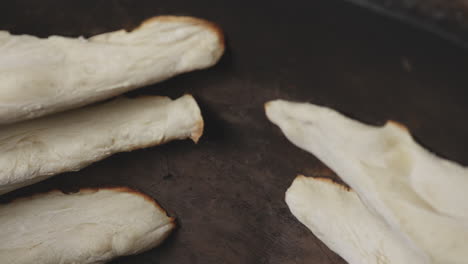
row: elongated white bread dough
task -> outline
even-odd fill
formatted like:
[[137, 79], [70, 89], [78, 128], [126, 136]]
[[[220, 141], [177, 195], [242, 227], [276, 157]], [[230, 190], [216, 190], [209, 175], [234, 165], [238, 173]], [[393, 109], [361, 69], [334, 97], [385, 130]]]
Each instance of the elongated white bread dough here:
[[151, 198], [141, 193], [125, 188], [110, 188], [108, 189], [85, 189], [73, 194], [64, 194], [58, 191], [37, 195], [30, 198], [23, 198], [4, 205], [0, 205], [0, 262], [8, 264], [76, 264], [91, 264], [104, 263], [116, 257], [135, 254], [148, 250], [159, 245], [171, 232], [175, 226], [174, 219], [167, 216], [165, 211]]
[[203, 133], [203, 120], [196, 101], [188, 94], [174, 101], [166, 97], [142, 97], [134, 99], [120, 98], [107, 103], [57, 114], [2, 127], [0, 131], [0, 194], [37, 182], [62, 172], [78, 170], [94, 162], [118, 152], [128, 151], [161, 144], [172, 140], [190, 138], [196, 142]]
[[418, 264], [427, 263], [424, 255], [414, 251], [405, 244], [378, 215], [375, 215], [364, 206], [355, 192], [324, 178], [307, 178], [303, 176], [298, 176], [286, 193], [286, 203], [295, 217], [308, 228], [331, 249], [336, 252], [350, 264], [400, 264], [407, 263]]
[[348, 118], [331, 109], [310, 104], [278, 100], [266, 104], [267, 117], [274, 123], [278, 125], [289, 140], [297, 146], [313, 154], [338, 174], [358, 195], [367, 208], [381, 217], [404, 242], [406, 246], [417, 252], [423, 252], [427, 257], [428, 263], [445, 264], [466, 263], [468, 258], [468, 191], [468, 168], [436, 156], [418, 145], [404, 127], [394, 122], [388, 122], [383, 128], [366, 125]]
[[0, 31], [0, 125], [21, 120], [34, 118], [47, 114], [74, 108], [111, 97], [139, 87], [161, 81], [181, 73], [209, 67], [215, 64], [224, 52], [224, 41], [222, 32], [216, 25], [204, 20], [190, 17], [160, 16], [147, 20], [138, 28], [130, 32], [122, 30], [95, 36], [88, 39], [53, 36], [43, 39], [27, 35], [12, 35], [5, 31]]

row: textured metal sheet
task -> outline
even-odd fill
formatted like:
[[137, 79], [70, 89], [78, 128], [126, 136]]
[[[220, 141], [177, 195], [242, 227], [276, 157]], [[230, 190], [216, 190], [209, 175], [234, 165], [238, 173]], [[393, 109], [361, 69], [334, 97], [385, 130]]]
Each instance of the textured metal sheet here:
[[159, 14], [177, 14], [198, 16], [217, 22], [226, 32], [228, 49], [220, 63], [212, 69], [186, 74], [166, 82], [141, 89], [130, 94], [161, 94], [175, 97], [187, 92], [192, 93], [200, 103], [206, 123], [206, 133], [197, 146], [187, 141], [170, 143], [163, 146], [115, 155], [78, 172], [67, 173], [7, 195], [2, 200], [57, 188], [69, 191], [84, 187], [123, 185], [138, 189], [154, 197], [178, 220], [179, 228], [161, 247], [139, 255], [119, 259], [112, 263], [165, 264], [199, 263], [272, 264], [304, 263], [337, 264], [344, 262], [317, 239], [291, 215], [284, 201], [284, 192], [298, 173], [336, 178], [334, 174], [313, 157], [290, 144], [276, 127], [266, 120], [262, 103], [277, 98], [306, 101], [329, 106], [368, 123], [382, 124], [388, 119], [394, 119], [407, 125], [422, 144], [446, 157], [468, 165], [468, 124], [465, 119], [468, 114], [468, 52], [440, 38], [386, 18], [345, 2], [336, 0], [310, 1], [228, 1], [209, 0], [189, 1], [178, 0], [112, 1], [87, 0], [77, 1], [48, 0], [38, 1], [16, 0], [0, 2], [0, 29], [43, 36], [54, 34], [72, 36], [91, 35], [124, 27], [131, 28], [144, 19]]

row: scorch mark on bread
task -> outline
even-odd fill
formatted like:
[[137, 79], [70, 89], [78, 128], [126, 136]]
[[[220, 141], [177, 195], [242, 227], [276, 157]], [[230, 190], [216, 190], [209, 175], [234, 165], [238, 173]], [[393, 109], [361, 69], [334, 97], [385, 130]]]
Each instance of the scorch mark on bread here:
[[[337, 182], [332, 179], [323, 177], [313, 177], [313, 179], [316, 181], [320, 181], [329, 184], [335, 185], [335, 187], [343, 189], [344, 191], [348, 191], [348, 192], [352, 191], [350, 187], [344, 185]], [[305, 179], [312, 178], [303, 175], [297, 175], [295, 178], [300, 180]]]

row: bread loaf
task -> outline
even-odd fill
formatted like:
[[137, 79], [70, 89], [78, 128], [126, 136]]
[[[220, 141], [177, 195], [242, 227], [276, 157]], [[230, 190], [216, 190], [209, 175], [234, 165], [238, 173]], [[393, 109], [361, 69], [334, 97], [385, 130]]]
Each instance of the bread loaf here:
[[203, 132], [203, 120], [197, 104], [191, 95], [186, 95], [176, 100], [172, 100], [166, 97], [157, 97], [151, 96], [132, 99], [121, 98], [102, 104], [83, 108], [5, 126], [0, 129], [0, 194], [37, 182], [62, 172], [78, 170], [94, 162], [116, 153], [152, 146], [178, 139], [190, 138], [196, 142]]
[[108, 189], [85, 189], [73, 194], [64, 194], [58, 191], [38, 195], [28, 198], [23, 198], [0, 206], [0, 262], [7, 264], [76, 264], [91, 264], [104, 263], [116, 257], [135, 254], [148, 250], [160, 244], [171, 232], [175, 226], [173, 218], [168, 217], [163, 209], [150, 197], [127, 188], [110, 188]]
[[190, 17], [162, 16], [147, 20], [138, 28], [130, 32], [122, 30], [98, 35], [88, 39], [53, 36], [43, 39], [28, 35], [12, 35], [5, 31], [0, 31], [0, 124], [15, 122], [21, 120], [34, 118], [51, 113], [74, 108], [115, 96], [136, 88], [162, 81], [180, 73], [206, 68], [215, 64], [224, 52], [224, 44], [222, 32], [217, 26], [204, 20]]

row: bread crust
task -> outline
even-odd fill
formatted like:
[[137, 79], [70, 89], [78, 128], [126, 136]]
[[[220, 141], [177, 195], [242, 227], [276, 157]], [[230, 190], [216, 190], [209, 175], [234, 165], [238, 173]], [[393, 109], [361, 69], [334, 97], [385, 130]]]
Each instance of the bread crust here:
[[[219, 26], [203, 19], [181, 16], [158, 16], [146, 20], [135, 29], [129, 32], [121, 30], [99, 34], [87, 39], [56, 36], [42, 38], [26, 35], [12, 35], [7, 33], [5, 40], [11, 44], [0, 47], [0, 65], [8, 70], [0, 78], [0, 124], [6, 124], [34, 118], [83, 106], [110, 98], [141, 87], [154, 84], [184, 73], [211, 67], [218, 62], [225, 50], [225, 42], [223, 32]], [[17, 70], [16, 64], [22, 64], [21, 70]], [[30, 54], [27, 59], [21, 54]], [[193, 137], [196, 142], [198, 134]]]
[[202, 25], [217, 35], [219, 40], [219, 44], [224, 51], [225, 47], [225, 41], [224, 32], [221, 27], [217, 24], [213, 22], [200, 18], [193, 17], [189, 16], [183, 16], [163, 15], [159, 15], [161, 16], [156, 16], [149, 18], [145, 20], [138, 26], [134, 29], [129, 32], [140, 30], [144, 27], [152, 23], [163, 22], [184, 22], [193, 24]]
[[[39, 119], [11, 125], [0, 132], [0, 149], [4, 152], [0, 157], [0, 163], [4, 167], [0, 174], [0, 193], [5, 193], [21, 187], [35, 183], [57, 174], [69, 171], [75, 171], [119, 152], [127, 152], [142, 148], [157, 146], [175, 140], [190, 138], [196, 143], [203, 134], [204, 122], [199, 108], [194, 98], [190, 95], [185, 95], [175, 100], [159, 96], [145, 96], [128, 99], [121, 97], [105, 103], [86, 108], [71, 111]], [[84, 126], [89, 131], [80, 133]], [[61, 156], [60, 161], [55, 157]]]

